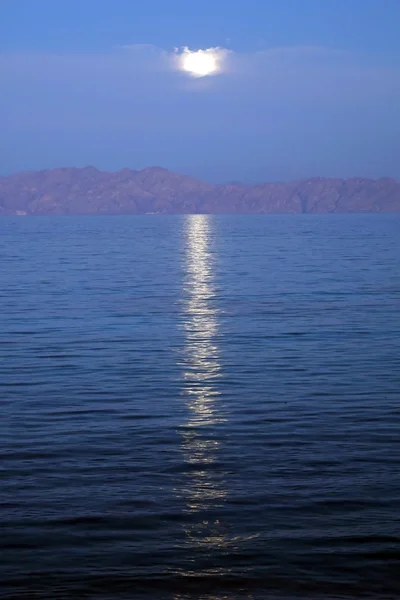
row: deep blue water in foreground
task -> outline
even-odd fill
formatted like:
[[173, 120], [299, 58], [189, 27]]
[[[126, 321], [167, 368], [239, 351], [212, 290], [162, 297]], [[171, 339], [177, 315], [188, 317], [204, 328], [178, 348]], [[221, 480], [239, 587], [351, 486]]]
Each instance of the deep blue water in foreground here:
[[58, 598], [113, 600], [137, 598], [205, 599], [294, 598], [396, 598], [400, 596], [400, 216], [389, 215], [197, 216], [2, 218], [0, 226], [0, 598]]

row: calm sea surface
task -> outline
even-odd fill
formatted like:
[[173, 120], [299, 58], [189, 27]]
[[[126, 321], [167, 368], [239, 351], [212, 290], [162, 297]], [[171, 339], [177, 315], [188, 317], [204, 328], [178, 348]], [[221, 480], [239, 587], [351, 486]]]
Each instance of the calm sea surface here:
[[138, 217], [4, 218], [0, 220], [0, 597], [20, 599], [227, 599], [400, 597], [400, 215], [271, 216], [146, 216]]

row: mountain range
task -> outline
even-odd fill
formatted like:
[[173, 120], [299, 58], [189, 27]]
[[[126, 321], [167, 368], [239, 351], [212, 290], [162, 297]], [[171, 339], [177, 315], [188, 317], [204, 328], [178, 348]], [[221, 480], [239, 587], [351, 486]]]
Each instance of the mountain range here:
[[92, 167], [85, 167], [23, 172], [0, 178], [0, 215], [61, 215], [84, 214], [135, 214], [236, 213], [345, 213], [368, 212], [400, 212], [400, 182], [389, 178], [373, 179], [357, 178], [343, 179], [319, 177], [290, 182], [264, 183], [253, 185], [235, 184], [217, 185], [176, 173], [160, 167], [151, 167], [139, 170], [124, 169], [118, 172], [105, 172]]

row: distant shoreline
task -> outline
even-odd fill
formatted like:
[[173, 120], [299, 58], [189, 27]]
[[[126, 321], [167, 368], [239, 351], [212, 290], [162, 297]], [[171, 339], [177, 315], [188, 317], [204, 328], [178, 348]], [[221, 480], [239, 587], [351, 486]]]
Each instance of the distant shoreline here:
[[139, 171], [124, 169], [118, 172], [105, 172], [92, 167], [85, 167], [23, 172], [0, 178], [0, 216], [60, 215], [197, 214], [314, 214], [337, 213], [400, 213], [400, 182], [389, 178], [374, 179], [358, 178], [343, 179], [318, 177], [291, 182], [263, 183], [254, 185], [234, 184], [210, 184], [202, 180], [175, 173], [159, 167], [150, 167]]

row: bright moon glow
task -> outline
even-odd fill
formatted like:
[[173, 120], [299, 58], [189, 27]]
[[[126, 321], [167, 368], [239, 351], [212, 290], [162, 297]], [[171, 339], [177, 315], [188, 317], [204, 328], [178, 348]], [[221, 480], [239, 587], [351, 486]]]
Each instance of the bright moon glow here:
[[195, 77], [202, 77], [215, 74], [221, 71], [221, 63], [223, 59], [225, 51], [219, 48], [209, 48], [211, 49], [192, 51], [186, 47], [183, 50], [179, 57], [180, 64], [180, 68]]
[[200, 50], [196, 52], [189, 52], [185, 53], [183, 57], [182, 62], [184, 70], [196, 76], [201, 77], [209, 75], [216, 72], [218, 68], [216, 59], [212, 53], [208, 53], [204, 51]]

